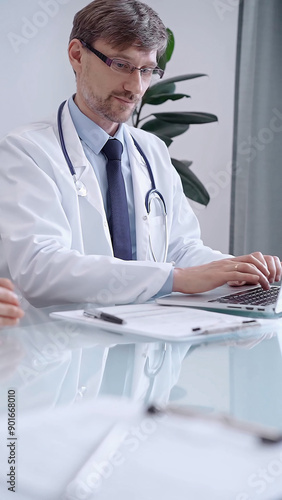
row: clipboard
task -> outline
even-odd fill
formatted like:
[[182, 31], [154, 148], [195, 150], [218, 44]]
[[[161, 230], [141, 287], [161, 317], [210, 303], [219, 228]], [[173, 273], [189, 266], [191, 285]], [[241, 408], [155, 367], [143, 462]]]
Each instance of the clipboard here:
[[136, 304], [120, 306], [103, 307], [94, 310], [113, 315], [123, 320], [123, 324], [112, 323], [98, 318], [89, 318], [84, 315], [84, 309], [77, 310], [59, 311], [49, 314], [53, 318], [60, 319], [83, 324], [86, 326], [95, 327], [114, 333], [126, 335], [130, 335], [157, 340], [168, 341], [185, 341], [211, 334], [217, 336], [225, 333], [245, 331], [251, 329], [252, 331], [263, 322], [269, 320], [259, 320], [243, 317], [227, 315], [225, 314], [182, 307], [162, 306], [155, 303], [148, 303], [144, 304]]

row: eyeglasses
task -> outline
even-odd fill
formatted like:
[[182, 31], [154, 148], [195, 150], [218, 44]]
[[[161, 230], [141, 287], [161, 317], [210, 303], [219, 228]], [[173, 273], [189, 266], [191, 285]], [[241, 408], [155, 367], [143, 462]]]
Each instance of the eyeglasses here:
[[92, 46], [80, 39], [82, 45], [93, 53], [113, 70], [121, 73], [128, 74], [132, 74], [136, 70], [140, 71], [141, 76], [147, 80], [151, 80], [152, 76], [156, 76], [162, 79], [164, 72], [161, 68], [157, 67], [153, 68], [147, 67], [139, 68], [124, 60], [113, 58], [115, 59], [111, 59], [92, 47]]

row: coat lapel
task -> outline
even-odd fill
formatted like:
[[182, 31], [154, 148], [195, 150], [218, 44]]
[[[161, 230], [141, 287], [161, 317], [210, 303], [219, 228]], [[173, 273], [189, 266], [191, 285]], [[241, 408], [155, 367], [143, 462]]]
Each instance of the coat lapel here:
[[93, 232], [97, 240], [97, 234], [101, 240], [101, 245], [106, 255], [111, 255], [113, 254], [110, 234], [100, 188], [92, 166], [86, 156], [70, 115], [67, 103], [66, 103], [63, 110], [62, 119], [62, 125], [66, 148], [76, 173], [77, 179], [84, 183], [87, 189], [87, 195], [84, 197], [78, 196], [81, 213], [81, 224], [84, 229], [84, 239], [91, 240], [89, 236], [89, 220], [93, 227]]

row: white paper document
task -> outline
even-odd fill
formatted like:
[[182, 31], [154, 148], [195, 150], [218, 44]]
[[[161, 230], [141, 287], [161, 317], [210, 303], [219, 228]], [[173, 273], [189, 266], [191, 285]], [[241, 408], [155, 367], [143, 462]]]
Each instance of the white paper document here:
[[251, 328], [260, 325], [262, 320], [255, 320], [250, 318], [235, 316], [219, 313], [181, 307], [163, 306], [153, 303], [148, 304], [143, 304], [107, 307], [95, 309], [115, 316], [125, 321], [124, 324], [117, 324], [102, 320], [85, 317], [83, 310], [63, 311], [51, 313], [51, 317], [55, 318], [59, 318], [71, 321], [80, 322], [86, 325], [94, 326], [114, 333], [135, 335], [171, 341], [184, 341], [194, 336], [213, 333], [213, 334], [234, 331]]

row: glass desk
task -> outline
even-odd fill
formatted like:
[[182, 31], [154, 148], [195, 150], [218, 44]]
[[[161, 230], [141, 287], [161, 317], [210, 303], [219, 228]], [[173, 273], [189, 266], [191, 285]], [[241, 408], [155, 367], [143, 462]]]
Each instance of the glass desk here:
[[[234, 332], [204, 339], [200, 336], [192, 342], [166, 342], [142, 340], [109, 333], [92, 327], [49, 318], [50, 309], [36, 310], [31, 308], [19, 327], [0, 330], [0, 499], [38, 500], [133, 499], [208, 499], [245, 500], [254, 499], [277, 500], [282, 498], [282, 443], [266, 445], [253, 432], [257, 425], [273, 429], [282, 434], [282, 320], [277, 320], [274, 325], [242, 333]], [[213, 418], [221, 411], [249, 424], [250, 432], [234, 431]], [[150, 405], [196, 411], [198, 418], [184, 417], [164, 412], [157, 415], [145, 413]]]

